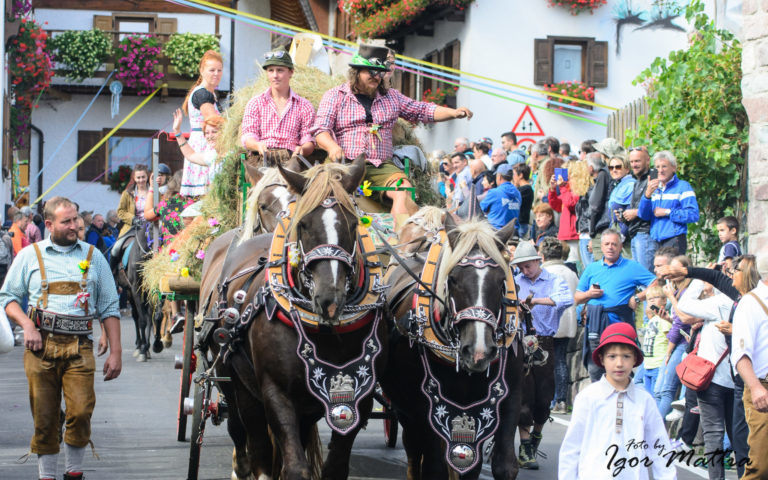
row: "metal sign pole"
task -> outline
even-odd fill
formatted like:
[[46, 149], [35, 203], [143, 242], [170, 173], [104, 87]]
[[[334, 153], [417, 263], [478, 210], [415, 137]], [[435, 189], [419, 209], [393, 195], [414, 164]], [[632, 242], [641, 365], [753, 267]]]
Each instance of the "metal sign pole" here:
[[[152, 163], [152, 174], [153, 205], [156, 211], [159, 200], [159, 189], [157, 183], [157, 176], [159, 160], [159, 138], [153, 138]], [[152, 228], [153, 238], [152, 247], [154, 252], [159, 251], [159, 227], [157, 222], [153, 222]]]

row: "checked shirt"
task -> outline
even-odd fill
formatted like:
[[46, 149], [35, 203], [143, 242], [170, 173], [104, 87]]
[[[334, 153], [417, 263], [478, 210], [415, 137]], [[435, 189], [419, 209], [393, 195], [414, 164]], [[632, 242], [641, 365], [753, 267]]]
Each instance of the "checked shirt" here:
[[268, 88], [265, 92], [252, 98], [247, 104], [242, 123], [241, 143], [245, 146], [245, 141], [250, 138], [266, 142], [267, 148], [282, 148], [294, 151], [297, 147], [313, 140], [310, 131], [315, 119], [314, 109], [311, 103], [291, 90], [289, 102], [281, 117]]
[[329, 132], [343, 150], [346, 158], [353, 159], [363, 153], [368, 162], [378, 167], [383, 161], [391, 159], [393, 150], [392, 127], [399, 117], [411, 122], [433, 123], [436, 105], [431, 103], [416, 101], [405, 96], [395, 89], [389, 89], [386, 95], [377, 94], [371, 108], [374, 125], [379, 125], [378, 131], [366, 122], [366, 114], [365, 109], [352, 92], [348, 82], [326, 92], [319, 105], [316, 120], [310, 132], [315, 136], [322, 132]]

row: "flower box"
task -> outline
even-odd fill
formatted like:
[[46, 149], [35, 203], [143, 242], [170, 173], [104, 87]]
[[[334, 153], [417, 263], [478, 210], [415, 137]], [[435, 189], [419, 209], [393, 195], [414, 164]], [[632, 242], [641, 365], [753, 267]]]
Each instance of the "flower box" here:
[[[546, 84], [542, 87], [546, 91], [592, 102], [594, 102], [595, 96], [595, 92], [594, 87], [589, 86], [580, 81], [563, 81], [555, 84]], [[548, 95], [546, 99], [550, 102], [556, 102], [585, 109], [593, 109], [592, 105]], [[547, 108], [565, 111], [572, 113], [579, 113], [579, 111], [566, 106], [553, 103], [548, 103]]]

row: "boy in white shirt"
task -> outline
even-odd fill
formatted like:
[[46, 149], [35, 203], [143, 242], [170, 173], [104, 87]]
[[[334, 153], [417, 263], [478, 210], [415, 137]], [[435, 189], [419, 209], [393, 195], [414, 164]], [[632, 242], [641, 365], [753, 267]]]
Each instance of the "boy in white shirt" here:
[[668, 466], [669, 459], [674, 458], [667, 433], [654, 399], [649, 393], [632, 382], [630, 377], [632, 370], [643, 362], [643, 355], [633, 326], [622, 321], [607, 327], [602, 334], [600, 343], [593, 353], [593, 361], [607, 371], [601, 380], [588, 386], [575, 399], [571, 422], [560, 449], [558, 475], [559, 480], [579, 480], [620, 479], [647, 480], [650, 466], [655, 480], [671, 480], [677, 478], [675, 466]]

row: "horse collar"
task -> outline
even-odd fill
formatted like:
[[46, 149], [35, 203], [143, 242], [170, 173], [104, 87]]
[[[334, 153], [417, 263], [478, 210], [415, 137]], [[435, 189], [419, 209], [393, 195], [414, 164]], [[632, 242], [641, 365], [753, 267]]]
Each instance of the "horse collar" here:
[[299, 337], [297, 353], [305, 368], [305, 380], [308, 391], [324, 405], [326, 421], [331, 429], [344, 435], [357, 426], [361, 418], [359, 407], [360, 400], [370, 394], [376, 383], [374, 363], [382, 349], [381, 342], [378, 336], [378, 326], [381, 319], [381, 310], [377, 311], [370, 332], [363, 342], [363, 352], [359, 357], [341, 366], [334, 365], [318, 358], [316, 346], [306, 337], [300, 316], [296, 310], [291, 310], [290, 316]]
[[482, 444], [494, 434], [499, 425], [501, 401], [507, 396], [509, 389], [505, 377], [507, 354], [506, 350], [502, 349], [496, 375], [488, 384], [488, 391], [484, 399], [467, 406], [459, 405], [444, 397], [439, 380], [432, 373], [426, 351], [420, 355], [425, 372], [425, 377], [422, 383], [422, 393], [429, 399], [428, 418], [430, 426], [438, 436], [444, 439], [447, 445], [445, 456], [448, 464], [461, 475], [470, 470], [482, 459]]

